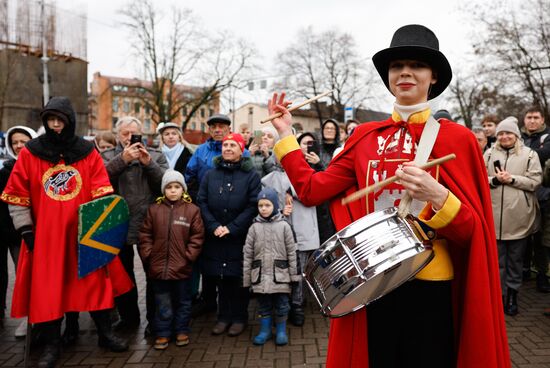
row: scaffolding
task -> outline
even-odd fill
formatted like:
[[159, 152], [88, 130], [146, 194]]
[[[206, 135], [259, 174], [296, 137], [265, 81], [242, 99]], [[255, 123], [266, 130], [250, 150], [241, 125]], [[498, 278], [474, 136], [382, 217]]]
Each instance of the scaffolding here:
[[[26, 53], [43, 57], [43, 44], [45, 39], [47, 53], [47, 57], [57, 59], [61, 58], [87, 60], [87, 16], [85, 7], [81, 7], [71, 10], [59, 9], [54, 1], [39, 0], [0, 0], [0, 49], [11, 48]], [[43, 1], [45, 6], [41, 9]]]

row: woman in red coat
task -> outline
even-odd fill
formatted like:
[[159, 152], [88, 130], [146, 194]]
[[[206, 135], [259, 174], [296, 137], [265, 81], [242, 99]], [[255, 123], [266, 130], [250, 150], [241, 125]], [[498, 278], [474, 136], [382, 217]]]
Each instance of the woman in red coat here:
[[[336, 227], [340, 229], [367, 214], [396, 205], [407, 192], [413, 200], [410, 211], [437, 233], [433, 242], [435, 257], [415, 278], [359, 311], [331, 321], [327, 362], [327, 367], [438, 367], [510, 367], [510, 362], [500, 292], [497, 257], [490, 200], [483, 158], [473, 134], [458, 124], [442, 119], [429, 160], [455, 152], [457, 158], [428, 172], [420, 169], [412, 163], [417, 153], [418, 143], [431, 112], [428, 102], [443, 92], [453, 76], [447, 58], [440, 52], [437, 38], [431, 30], [421, 25], [409, 25], [396, 30], [389, 48], [374, 54], [373, 61], [385, 85], [395, 97], [394, 112], [388, 120], [360, 125], [325, 171], [316, 173], [305, 161], [290, 128], [292, 120], [283, 94], [269, 101], [270, 113], [281, 112], [283, 117], [272, 120], [281, 138], [274, 150], [285, 169], [302, 202], [309, 206], [333, 199], [332, 214]], [[338, 197], [396, 174], [400, 181], [346, 207], [340, 207]]]

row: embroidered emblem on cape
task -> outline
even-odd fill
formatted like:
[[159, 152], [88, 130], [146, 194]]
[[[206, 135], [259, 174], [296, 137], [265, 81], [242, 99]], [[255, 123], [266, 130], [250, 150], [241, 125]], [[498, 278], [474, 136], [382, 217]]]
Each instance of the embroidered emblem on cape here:
[[45, 193], [52, 199], [60, 201], [67, 201], [76, 197], [80, 192], [82, 188], [82, 178], [79, 172], [73, 167], [69, 165], [59, 164], [45, 171], [42, 177], [42, 183]]
[[79, 216], [79, 228], [78, 237], [79, 241], [78, 252], [78, 276], [81, 278], [109, 263], [120, 251], [126, 240], [129, 221], [129, 214], [128, 207], [123, 198], [117, 195], [110, 195], [92, 201], [79, 206], [78, 214]]

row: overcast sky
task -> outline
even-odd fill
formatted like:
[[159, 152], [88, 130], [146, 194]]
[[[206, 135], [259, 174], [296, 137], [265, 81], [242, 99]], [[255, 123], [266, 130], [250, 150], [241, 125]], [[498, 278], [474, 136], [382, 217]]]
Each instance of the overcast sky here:
[[[352, 34], [358, 45], [358, 51], [371, 64], [370, 57], [379, 50], [388, 47], [395, 30], [405, 24], [417, 23], [425, 25], [434, 31], [439, 38], [441, 51], [447, 56], [453, 68], [463, 64], [463, 56], [470, 51], [471, 26], [462, 8], [473, 2], [462, 0], [337, 0], [280, 0], [276, 1], [244, 0], [221, 1], [199, 0], [172, 1], [168, 0], [154, 0], [155, 4], [168, 10], [173, 3], [193, 10], [205, 27], [220, 30], [227, 30], [252, 42], [264, 58], [264, 64], [268, 74], [276, 53], [292, 42], [300, 28], [312, 25], [316, 31], [336, 28]], [[76, 7], [87, 7], [88, 19], [88, 46], [89, 76], [98, 71], [105, 75], [135, 77], [137, 73], [131, 58], [127, 30], [119, 24], [124, 17], [119, 11], [126, 1], [118, 0], [96, 0], [76, 3], [72, 0], [57, 0], [58, 7], [70, 11]]]

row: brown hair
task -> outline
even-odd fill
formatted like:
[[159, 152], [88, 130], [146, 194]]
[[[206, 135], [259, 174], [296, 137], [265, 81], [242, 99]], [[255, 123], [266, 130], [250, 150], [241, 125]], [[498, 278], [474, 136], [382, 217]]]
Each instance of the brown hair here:
[[97, 146], [101, 140], [103, 140], [113, 145], [114, 146], [116, 146], [116, 139], [115, 135], [111, 132], [107, 131], [99, 133], [94, 137], [94, 138], [96, 145]]
[[482, 124], [486, 122], [492, 122], [496, 124], [497, 126], [500, 121], [497, 116], [493, 114], [488, 114], [490, 115], [485, 115], [481, 121], [480, 125], [484, 125]]
[[528, 114], [529, 113], [533, 113], [538, 112], [543, 117], [545, 116], [544, 113], [543, 109], [540, 106], [536, 105], [532, 105], [526, 110], [524, 116]]

